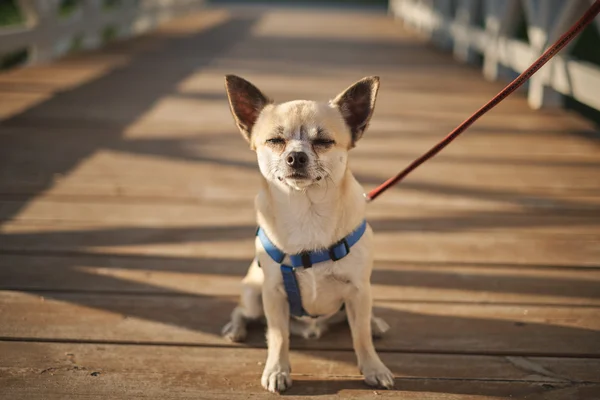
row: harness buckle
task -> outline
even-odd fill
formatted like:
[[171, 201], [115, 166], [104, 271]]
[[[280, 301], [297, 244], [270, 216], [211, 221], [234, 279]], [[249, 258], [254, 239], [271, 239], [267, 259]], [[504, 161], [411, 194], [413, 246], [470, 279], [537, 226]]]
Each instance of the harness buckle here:
[[304, 252], [301, 254], [301, 258], [303, 267], [307, 269], [312, 267], [312, 261], [309, 253], [308, 252]]
[[[337, 261], [343, 258], [350, 253], [350, 247], [345, 237], [339, 242], [337, 243], [333, 246], [329, 248], [329, 255], [332, 261]], [[345, 254], [339, 257], [336, 256], [335, 251], [335, 249], [341, 244], [343, 244], [345, 249]]]

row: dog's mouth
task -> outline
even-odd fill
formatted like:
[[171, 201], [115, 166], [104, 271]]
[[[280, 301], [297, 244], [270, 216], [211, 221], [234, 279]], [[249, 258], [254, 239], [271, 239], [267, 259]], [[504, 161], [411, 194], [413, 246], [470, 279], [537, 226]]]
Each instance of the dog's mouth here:
[[285, 179], [298, 180], [307, 180], [311, 178], [306, 174], [295, 172], [292, 173], [285, 176]]
[[283, 168], [276, 171], [273, 177], [285, 185], [298, 190], [303, 190], [313, 185], [321, 182], [326, 177], [324, 173], [318, 169], [306, 167], [308, 168]]
[[295, 189], [299, 190], [304, 189], [314, 184], [315, 180], [320, 181], [322, 177], [312, 178], [309, 174], [300, 172], [292, 172], [287, 174], [279, 176], [278, 180], [282, 182]]

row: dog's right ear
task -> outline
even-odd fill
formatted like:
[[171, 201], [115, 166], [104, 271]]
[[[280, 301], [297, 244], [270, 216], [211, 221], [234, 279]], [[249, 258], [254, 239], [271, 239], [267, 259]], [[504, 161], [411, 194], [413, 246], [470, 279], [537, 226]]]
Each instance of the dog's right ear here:
[[226, 90], [232, 114], [238, 127], [245, 138], [249, 141], [252, 133], [252, 129], [264, 107], [273, 102], [261, 92], [261, 91], [252, 84], [244, 79], [234, 75], [226, 75]]

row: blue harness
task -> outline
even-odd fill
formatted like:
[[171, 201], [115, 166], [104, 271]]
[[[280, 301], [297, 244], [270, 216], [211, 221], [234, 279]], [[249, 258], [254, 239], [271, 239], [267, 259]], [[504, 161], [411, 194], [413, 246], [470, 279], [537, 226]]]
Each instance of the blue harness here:
[[299, 317], [305, 316], [309, 316], [314, 318], [319, 316], [312, 316], [305, 311], [302, 305], [300, 290], [295, 273], [295, 268], [310, 268], [315, 264], [331, 260], [337, 261], [347, 256], [350, 252], [350, 248], [360, 240], [366, 230], [367, 224], [365, 219], [359, 226], [359, 227], [338, 242], [327, 249], [313, 251], [309, 251], [289, 256], [292, 265], [286, 265], [282, 263], [286, 256], [284, 252], [277, 248], [267, 236], [264, 230], [259, 227], [256, 233], [268, 255], [279, 265], [282, 273], [284, 286], [287, 294], [291, 315]]

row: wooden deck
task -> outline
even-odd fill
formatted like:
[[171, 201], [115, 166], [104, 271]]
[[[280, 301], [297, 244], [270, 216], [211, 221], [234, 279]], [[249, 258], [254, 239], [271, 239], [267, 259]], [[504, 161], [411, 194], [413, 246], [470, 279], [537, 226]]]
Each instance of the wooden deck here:
[[[223, 75], [232, 72], [248, 78], [277, 100], [305, 98], [326, 100], [362, 76], [379, 74], [383, 82], [371, 129], [351, 156], [353, 171], [368, 190], [419, 155], [502, 87], [484, 81], [477, 70], [453, 62], [450, 56], [433, 49], [382, 14], [356, 11], [232, 9], [208, 11], [173, 22], [151, 35], [47, 65], [0, 74], [0, 399], [222, 399], [273, 398], [260, 387], [259, 379], [266, 353], [262, 328], [256, 327], [245, 345], [229, 345], [218, 334], [238, 296], [240, 279], [253, 255], [253, 199], [259, 176], [254, 157], [234, 127], [224, 94]], [[369, 219], [376, 232], [377, 263], [373, 278], [376, 311], [393, 329], [375, 345], [397, 377], [395, 392], [365, 388], [358, 373], [347, 326], [314, 341], [292, 340], [293, 385], [288, 397], [439, 399], [599, 399], [600, 391], [600, 135], [590, 123], [565, 111], [532, 112], [521, 95], [514, 95], [406, 181], [369, 206]]]

